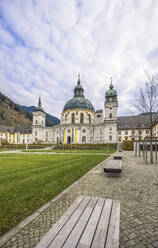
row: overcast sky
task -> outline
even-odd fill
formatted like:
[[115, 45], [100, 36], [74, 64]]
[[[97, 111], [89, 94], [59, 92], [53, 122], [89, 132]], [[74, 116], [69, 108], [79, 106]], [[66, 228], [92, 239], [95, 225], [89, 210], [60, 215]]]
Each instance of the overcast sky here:
[[158, 73], [158, 0], [72, 0], [0, 0], [0, 91], [17, 103], [28, 106], [37, 105], [39, 94], [41, 94], [43, 107], [45, 111], [58, 117], [60, 117], [62, 111], [65, 103], [73, 96], [73, 89], [76, 85], [78, 71], [81, 75], [81, 83], [85, 90], [84, 94], [92, 103], [95, 109], [103, 109], [104, 105], [105, 93], [108, 90], [110, 82], [110, 77], [112, 77], [114, 86], [118, 93], [119, 107], [119, 115], [124, 115], [130, 113], [133, 109], [135, 93], [139, 87], [145, 85], [146, 77], [144, 71], [153, 74]]

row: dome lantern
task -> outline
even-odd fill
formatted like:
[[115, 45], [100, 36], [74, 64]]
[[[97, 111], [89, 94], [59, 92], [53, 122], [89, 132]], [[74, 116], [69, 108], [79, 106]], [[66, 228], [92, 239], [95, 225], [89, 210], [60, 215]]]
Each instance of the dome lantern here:
[[84, 90], [80, 83], [80, 74], [78, 74], [78, 78], [77, 85], [74, 89], [74, 97], [84, 97], [83, 94]]

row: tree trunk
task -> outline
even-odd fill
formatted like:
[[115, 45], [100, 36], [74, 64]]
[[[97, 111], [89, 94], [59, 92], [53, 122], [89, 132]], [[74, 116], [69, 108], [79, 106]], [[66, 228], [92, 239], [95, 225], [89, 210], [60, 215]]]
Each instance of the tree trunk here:
[[153, 163], [153, 151], [152, 138], [152, 125], [150, 128], [150, 162]]

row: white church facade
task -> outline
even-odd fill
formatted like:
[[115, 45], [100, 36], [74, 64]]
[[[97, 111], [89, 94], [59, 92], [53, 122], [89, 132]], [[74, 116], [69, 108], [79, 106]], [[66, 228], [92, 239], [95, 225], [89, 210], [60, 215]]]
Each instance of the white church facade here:
[[[16, 127], [18, 128], [0, 126], [0, 145], [3, 140], [10, 144], [21, 144], [44, 143], [48, 143], [55, 144], [60, 143], [65, 144], [69, 143], [76, 144], [82, 144], [89, 143], [93, 144], [102, 143], [114, 143], [121, 142], [124, 140], [142, 140], [149, 135], [150, 123], [149, 119], [150, 117], [148, 113], [130, 116], [123, 116], [119, 117], [117, 114], [118, 106], [117, 93], [114, 89], [111, 81], [109, 89], [105, 94], [105, 97], [103, 101], [104, 105], [104, 109], [95, 111], [94, 107], [90, 101], [84, 96], [84, 90], [81, 84], [79, 75], [78, 78], [77, 84], [74, 90], [74, 94], [72, 98], [65, 103], [60, 120], [60, 124], [49, 127], [46, 126], [46, 114], [41, 105], [41, 100], [40, 98], [35, 112], [33, 112], [33, 118], [32, 127]], [[158, 113], [153, 113], [153, 135], [158, 137]]]
[[74, 89], [74, 94], [73, 98], [68, 101], [64, 106], [63, 111], [61, 115], [60, 124], [52, 127], [46, 127], [46, 115], [42, 108], [41, 103], [41, 99], [39, 98], [38, 106], [33, 114], [32, 137], [32, 142], [51, 143], [63, 143], [82, 144], [89, 143], [93, 144], [100, 143], [117, 143], [117, 108], [118, 110], [117, 92], [113, 88], [112, 80], [108, 91], [107, 91], [105, 95], [104, 106], [104, 110], [95, 110], [92, 104], [84, 95], [84, 90], [81, 84], [79, 75], [76, 87]]

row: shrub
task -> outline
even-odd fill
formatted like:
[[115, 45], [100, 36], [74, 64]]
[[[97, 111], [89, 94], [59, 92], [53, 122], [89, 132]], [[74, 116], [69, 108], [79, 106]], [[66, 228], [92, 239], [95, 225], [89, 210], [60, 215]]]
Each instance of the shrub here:
[[123, 140], [123, 150], [133, 151], [131, 150], [133, 150], [133, 141], [131, 140]]

